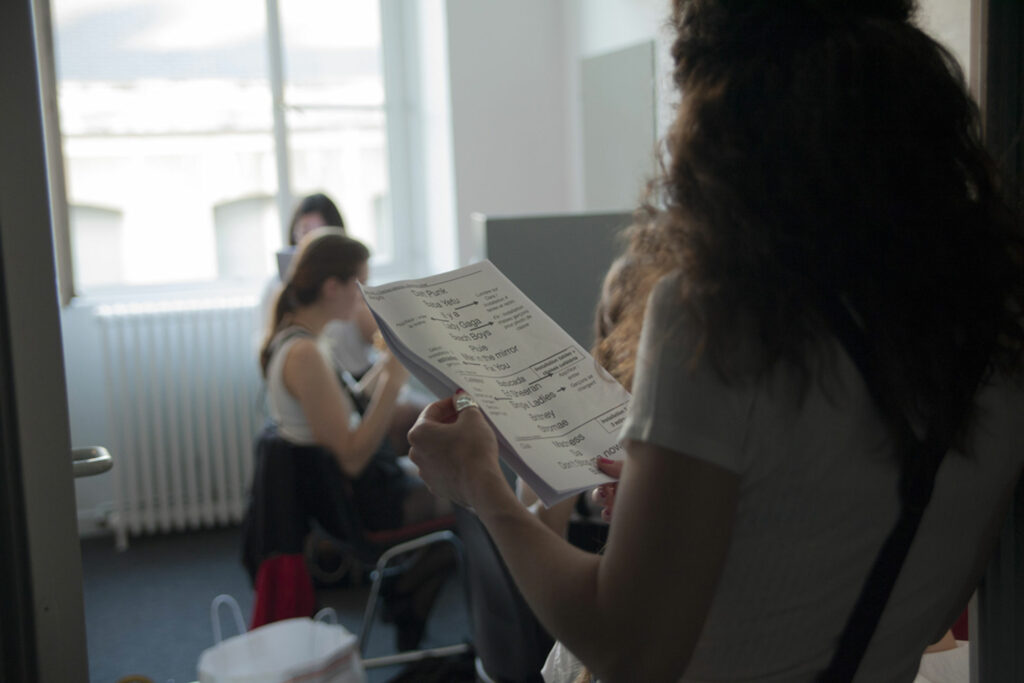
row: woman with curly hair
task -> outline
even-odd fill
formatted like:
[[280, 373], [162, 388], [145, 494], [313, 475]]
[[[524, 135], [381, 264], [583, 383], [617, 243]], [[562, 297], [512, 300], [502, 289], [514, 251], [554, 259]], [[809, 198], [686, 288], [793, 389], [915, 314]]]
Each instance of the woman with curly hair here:
[[[635, 393], [622, 436], [627, 453], [614, 499], [614, 517], [605, 553], [597, 556], [575, 551], [518, 505], [499, 474], [494, 434], [476, 408], [454, 414], [450, 400], [431, 405], [411, 433], [412, 457], [434, 492], [473, 508], [490, 531], [522, 592], [544, 625], [601, 680], [811, 681], [827, 668], [875, 559], [901, 512], [900, 481], [907, 445], [889, 424], [903, 418], [919, 436], [939, 424], [951, 443], [905, 562], [857, 671], [858, 681], [911, 681], [925, 648], [950, 628], [980, 578], [1024, 462], [1024, 242], [1019, 215], [1006, 201], [980, 136], [977, 112], [953, 57], [914, 24], [912, 0], [674, 0], [674, 81], [682, 96], [666, 143], [667, 163], [632, 231], [629, 255], [643, 267], [632, 277], [631, 304], [598, 353], [613, 353]], [[863, 341], [873, 372], [863, 375], [835, 323], [837, 309]]]

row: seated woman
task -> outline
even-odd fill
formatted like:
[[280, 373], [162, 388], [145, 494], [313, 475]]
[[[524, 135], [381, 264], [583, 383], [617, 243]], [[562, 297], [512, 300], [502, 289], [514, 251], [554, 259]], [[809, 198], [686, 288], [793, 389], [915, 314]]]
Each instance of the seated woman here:
[[[355, 308], [346, 319], [330, 319], [320, 333], [320, 339], [327, 351], [331, 365], [347, 382], [343, 387], [359, 401], [358, 409], [361, 413], [373, 392], [377, 376], [384, 364], [373, 343], [378, 332], [376, 322], [361, 298]], [[322, 192], [304, 196], [297, 205], [291, 217], [288, 232], [288, 249], [294, 250], [305, 236], [318, 228], [328, 226], [337, 228], [347, 234], [345, 221], [338, 207], [333, 200]], [[391, 448], [400, 454], [408, 451], [406, 434], [429, 399], [425, 396], [418, 395], [406, 384], [392, 409], [387, 434]], [[276, 295], [283, 283], [276, 273], [264, 289], [261, 301], [262, 320], [271, 318]]]
[[[401, 364], [385, 351], [366, 411], [360, 418], [348, 394], [343, 389], [319, 337], [330, 321], [350, 319], [363, 303], [358, 283], [367, 279], [369, 252], [363, 244], [346, 236], [341, 229], [324, 227], [314, 230], [301, 240], [284, 284], [277, 298], [259, 359], [267, 384], [269, 412], [281, 438], [298, 446], [320, 446], [332, 455], [340, 473], [351, 482], [352, 495], [363, 527], [372, 530], [395, 528], [435, 517], [450, 509], [429, 493], [407, 458], [399, 457], [383, 445], [400, 390], [408, 376]], [[329, 521], [317, 520], [330, 530]]]

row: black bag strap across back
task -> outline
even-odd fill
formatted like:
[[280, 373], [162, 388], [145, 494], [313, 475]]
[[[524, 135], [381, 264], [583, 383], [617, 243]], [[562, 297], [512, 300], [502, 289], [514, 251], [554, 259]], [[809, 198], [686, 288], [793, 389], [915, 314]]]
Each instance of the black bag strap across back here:
[[[818, 683], [847, 683], [852, 681], [891, 594], [932, 494], [937, 472], [953, 440], [952, 421], [948, 419], [949, 414], [939, 410], [929, 422], [924, 438], [918, 438], [881, 372], [863, 331], [847, 307], [838, 297], [826, 303], [824, 310], [832, 330], [861, 373], [869, 391], [893, 434], [901, 461], [899, 488], [901, 510], [898, 520], [879, 552], [841, 635], [838, 646], [829, 665], [818, 677]], [[963, 370], [972, 373], [972, 388], [977, 387], [987, 362], [986, 360]]]

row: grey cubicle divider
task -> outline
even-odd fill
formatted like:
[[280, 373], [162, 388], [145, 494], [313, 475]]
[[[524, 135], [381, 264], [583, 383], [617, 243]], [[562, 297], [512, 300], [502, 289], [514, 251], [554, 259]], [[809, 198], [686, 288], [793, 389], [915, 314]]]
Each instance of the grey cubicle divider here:
[[594, 213], [538, 216], [482, 217], [487, 257], [520, 289], [586, 349], [592, 345], [594, 312], [604, 275], [612, 261], [623, 251], [625, 245], [619, 235], [632, 221], [632, 213]]

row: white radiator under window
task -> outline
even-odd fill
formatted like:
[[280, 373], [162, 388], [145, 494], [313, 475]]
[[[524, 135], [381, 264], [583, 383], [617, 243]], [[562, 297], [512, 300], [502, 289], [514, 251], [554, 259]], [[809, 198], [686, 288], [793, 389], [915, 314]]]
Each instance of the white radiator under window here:
[[237, 523], [243, 517], [253, 465], [253, 442], [262, 420], [261, 383], [255, 351], [258, 334], [258, 305], [253, 297], [101, 306], [96, 313], [103, 347], [108, 401], [108, 427], [115, 464], [115, 513], [112, 519], [119, 547], [126, 548], [129, 534], [161, 533]]

